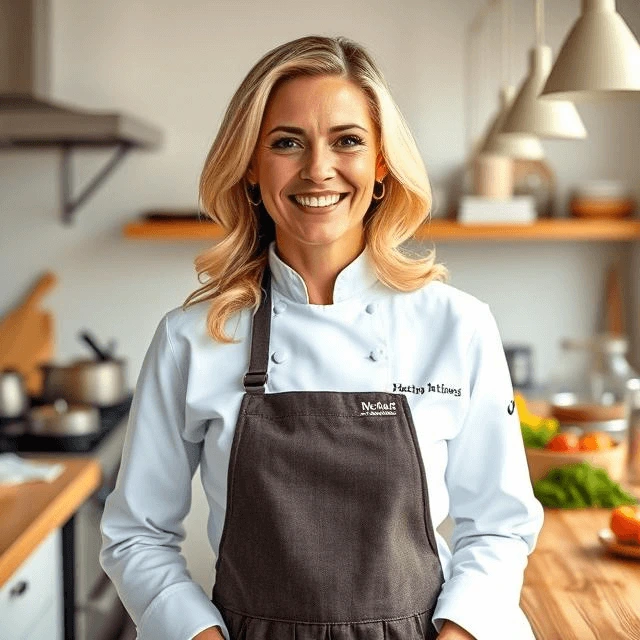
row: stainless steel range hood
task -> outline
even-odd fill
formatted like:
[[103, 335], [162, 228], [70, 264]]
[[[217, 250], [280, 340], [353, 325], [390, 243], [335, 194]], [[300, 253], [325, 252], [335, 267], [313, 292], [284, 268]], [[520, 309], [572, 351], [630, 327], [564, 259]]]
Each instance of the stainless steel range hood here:
[[[58, 147], [62, 149], [61, 184], [63, 218], [65, 222], [71, 222], [71, 214], [95, 189], [131, 149], [154, 149], [162, 142], [162, 135], [159, 129], [133, 116], [119, 112], [95, 111], [58, 103], [50, 98], [50, 0], [0, 0], [0, 150], [27, 147]], [[115, 156], [75, 200], [71, 198], [70, 169], [70, 154], [72, 149], [79, 146], [104, 147], [116, 147]]]
[[92, 111], [55, 102], [49, 98], [50, 80], [50, 47], [49, 0], [0, 0], [0, 146], [57, 146], [66, 144], [95, 146], [125, 144], [135, 147], [150, 148], [157, 146], [162, 140], [161, 130], [134, 117], [121, 113]]

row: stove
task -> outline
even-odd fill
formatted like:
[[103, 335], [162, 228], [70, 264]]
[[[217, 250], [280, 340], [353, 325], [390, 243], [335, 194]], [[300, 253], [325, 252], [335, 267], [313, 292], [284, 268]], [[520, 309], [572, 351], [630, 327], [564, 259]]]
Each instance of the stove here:
[[[64, 640], [117, 640], [124, 629], [130, 628], [132, 623], [119, 599], [114, 586], [99, 565], [99, 553], [102, 541], [99, 527], [106, 498], [114, 488], [119, 467], [133, 394], [129, 393], [124, 401], [113, 407], [100, 408], [100, 430], [94, 434], [72, 435], [36, 435], [28, 433], [28, 421], [24, 419], [0, 420], [0, 452], [31, 453], [54, 454], [91, 456], [99, 463], [102, 471], [102, 484], [62, 528], [62, 545], [64, 591], [65, 595]], [[31, 407], [46, 404], [37, 398], [31, 398]]]
[[[77, 435], [37, 435], [29, 433], [29, 425], [27, 418], [0, 419], [0, 452], [46, 452], [87, 453], [93, 451], [110, 432], [128, 415], [134, 394], [129, 393], [123, 401], [117, 405], [99, 409], [100, 415], [100, 429], [97, 433]], [[46, 403], [40, 399], [31, 397], [31, 407], [40, 406]]]

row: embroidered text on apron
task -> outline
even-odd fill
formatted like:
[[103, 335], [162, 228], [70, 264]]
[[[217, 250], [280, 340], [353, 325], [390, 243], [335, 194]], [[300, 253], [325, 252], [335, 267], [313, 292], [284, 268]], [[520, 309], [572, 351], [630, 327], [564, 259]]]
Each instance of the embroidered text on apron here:
[[408, 402], [404, 395], [382, 392], [342, 392], [308, 391], [265, 394], [271, 317], [271, 285], [268, 265], [262, 283], [265, 294], [253, 321], [250, 368], [244, 379], [245, 389], [231, 450], [228, 477], [226, 515], [218, 554], [212, 600], [222, 614], [232, 640], [419, 640], [438, 637], [431, 620], [443, 581], [429, 509], [426, 477]]

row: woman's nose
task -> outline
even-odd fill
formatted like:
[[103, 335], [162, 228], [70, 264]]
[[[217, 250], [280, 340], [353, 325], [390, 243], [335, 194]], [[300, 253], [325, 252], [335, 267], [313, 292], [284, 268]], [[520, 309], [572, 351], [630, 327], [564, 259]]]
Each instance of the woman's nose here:
[[323, 145], [316, 145], [309, 148], [304, 156], [304, 163], [301, 172], [301, 178], [313, 181], [319, 183], [336, 176], [333, 154], [329, 148]]

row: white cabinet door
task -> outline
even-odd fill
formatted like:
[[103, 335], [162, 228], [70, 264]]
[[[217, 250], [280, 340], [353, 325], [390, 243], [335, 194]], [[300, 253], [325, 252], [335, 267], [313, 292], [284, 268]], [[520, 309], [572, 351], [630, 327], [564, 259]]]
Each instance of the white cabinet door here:
[[41, 614], [33, 627], [27, 631], [26, 635], [23, 636], [22, 640], [50, 640], [53, 638], [60, 640], [63, 636], [63, 615], [62, 608], [54, 603], [45, 611]]
[[61, 530], [57, 529], [51, 533], [14, 573], [10, 579], [0, 588], [0, 639], [5, 640], [30, 640], [39, 636], [32, 635], [37, 628], [47, 623], [47, 640], [61, 640], [63, 636], [63, 596]]

